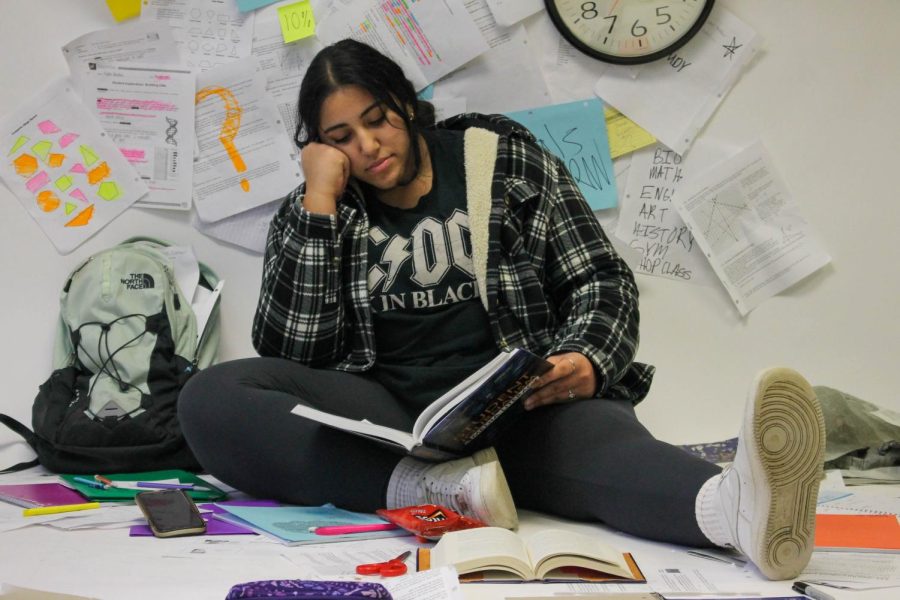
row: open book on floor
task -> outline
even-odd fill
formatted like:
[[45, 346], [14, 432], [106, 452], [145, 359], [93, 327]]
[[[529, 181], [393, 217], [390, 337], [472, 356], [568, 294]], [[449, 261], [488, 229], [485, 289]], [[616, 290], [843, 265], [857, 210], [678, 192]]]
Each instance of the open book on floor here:
[[416, 420], [411, 433], [361, 420], [350, 419], [301, 405], [294, 407], [293, 413], [329, 426], [372, 438], [396, 446], [417, 457], [435, 460], [443, 460], [459, 456], [464, 456], [491, 445], [499, 432], [524, 410], [522, 402], [532, 391], [530, 384], [534, 378], [552, 368], [552, 364], [524, 349], [505, 351], [429, 405]]
[[418, 571], [454, 565], [462, 582], [531, 582], [613, 581], [621, 583], [642, 583], [647, 581], [629, 553], [624, 554], [599, 540], [597, 536], [557, 529], [548, 529], [537, 532], [525, 538], [509, 530], [495, 527], [484, 527], [453, 532], [444, 535], [433, 549], [419, 549]]

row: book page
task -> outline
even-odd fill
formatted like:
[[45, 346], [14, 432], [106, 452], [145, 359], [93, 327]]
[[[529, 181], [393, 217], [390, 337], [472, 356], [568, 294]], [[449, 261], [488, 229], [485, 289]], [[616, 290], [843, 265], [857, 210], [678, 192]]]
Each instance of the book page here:
[[528, 554], [520, 537], [511, 531], [497, 527], [482, 527], [445, 534], [431, 551], [431, 568], [454, 565], [460, 574], [484, 570], [496, 570], [511, 571], [527, 580], [533, 579]]
[[530, 536], [526, 543], [537, 578], [542, 579], [551, 571], [566, 566], [578, 566], [628, 578], [632, 577], [621, 552], [598, 540], [596, 536], [588, 536], [571, 531], [547, 529]]
[[408, 451], [414, 446], [415, 442], [409, 433], [373, 423], [367, 420], [355, 420], [322, 411], [299, 404], [292, 409], [290, 413], [342, 430], [353, 432], [396, 444], [403, 447]]
[[485, 380], [512, 355], [504, 352], [499, 354], [483, 367], [455, 386], [424, 409], [415, 422], [412, 433], [415, 440], [420, 440], [422, 435], [430, 429], [442, 417], [454, 407], [465, 399], [468, 393]]

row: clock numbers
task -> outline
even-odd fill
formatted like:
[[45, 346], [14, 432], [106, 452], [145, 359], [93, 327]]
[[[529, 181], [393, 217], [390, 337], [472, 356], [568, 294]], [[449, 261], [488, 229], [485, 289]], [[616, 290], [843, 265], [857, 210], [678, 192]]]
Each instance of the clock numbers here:
[[545, 0], [550, 16], [557, 27], [570, 42], [585, 53], [610, 62], [631, 63], [644, 62], [665, 56], [672, 50], [682, 45], [700, 30], [711, 9], [715, 0], [597, 0], [593, 1], [571, 0]]

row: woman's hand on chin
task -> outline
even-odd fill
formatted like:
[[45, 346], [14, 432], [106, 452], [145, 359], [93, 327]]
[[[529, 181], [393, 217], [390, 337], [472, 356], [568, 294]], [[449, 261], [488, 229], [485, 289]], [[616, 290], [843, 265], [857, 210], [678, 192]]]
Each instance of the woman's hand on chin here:
[[317, 142], [311, 142], [304, 147], [301, 152], [301, 164], [306, 180], [306, 191], [302, 201], [304, 209], [314, 213], [329, 214], [335, 214], [337, 201], [344, 192], [350, 177], [350, 162], [348, 157], [341, 151], [331, 146]]

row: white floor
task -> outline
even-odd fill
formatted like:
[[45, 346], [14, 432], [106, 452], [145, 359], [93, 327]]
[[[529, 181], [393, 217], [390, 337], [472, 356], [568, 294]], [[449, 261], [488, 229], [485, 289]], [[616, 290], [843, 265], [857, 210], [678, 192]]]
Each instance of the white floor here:
[[[255, 536], [194, 537], [166, 539], [129, 537], [126, 527], [65, 531], [44, 525], [34, 525], [0, 533], [0, 584], [107, 600], [157, 600], [161, 599], [223, 600], [232, 584], [253, 580], [303, 578], [309, 571], [310, 551], [320, 558], [327, 553], [344, 553], [371, 545], [414, 544], [412, 537], [347, 544], [290, 547]], [[667, 570], [670, 576], [702, 578], [708, 583], [707, 597], [772, 597], [791, 596], [790, 582], [768, 582], [751, 567], [741, 568], [687, 555], [688, 548], [655, 543], [614, 532], [601, 526], [564, 521], [536, 513], [522, 512], [520, 532], [526, 535], [535, 529], [551, 526], [596, 533], [620, 550], [631, 552], [647, 576], [650, 585], [600, 586], [571, 587], [557, 584], [497, 585], [464, 584], [463, 595], [468, 600], [531, 596], [554, 596], [562, 594], [659, 590], [660, 573]], [[864, 591], [827, 590], [838, 600], [886, 600], [900, 597], [900, 588]], [[0, 502], [0, 530], [23, 520], [20, 508]], [[33, 480], [35, 471], [26, 474], [0, 476], [0, 481]], [[876, 493], [896, 492], [896, 487], [869, 486]]]

